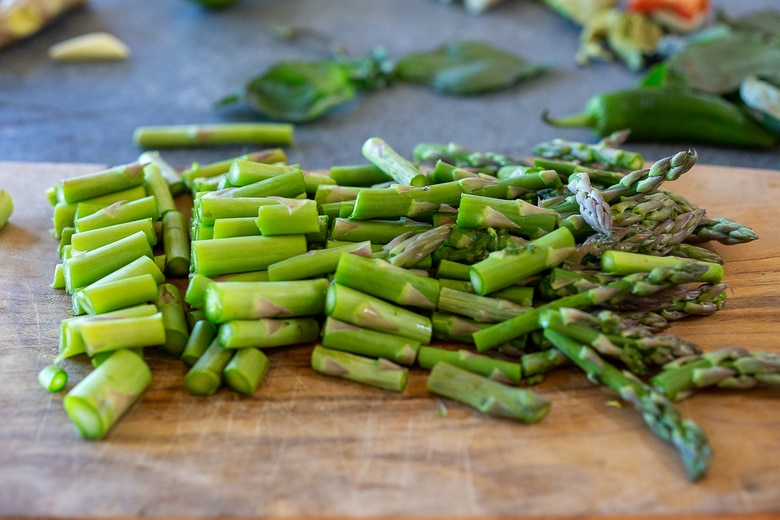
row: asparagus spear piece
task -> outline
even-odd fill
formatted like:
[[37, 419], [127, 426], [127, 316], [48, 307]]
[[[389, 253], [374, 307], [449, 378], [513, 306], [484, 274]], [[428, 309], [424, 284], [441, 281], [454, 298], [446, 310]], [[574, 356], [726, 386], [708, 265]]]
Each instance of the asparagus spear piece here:
[[252, 348], [265, 348], [303, 344], [316, 340], [320, 334], [320, 326], [317, 318], [260, 318], [248, 320], [231, 320], [220, 324], [217, 336], [222, 347], [231, 349]]
[[163, 242], [165, 258], [165, 272], [168, 276], [175, 277], [186, 277], [190, 270], [191, 251], [187, 220], [186, 216], [182, 212], [175, 210], [170, 210], [162, 215], [163, 237]]
[[237, 350], [224, 369], [223, 373], [225, 382], [228, 387], [239, 393], [249, 396], [253, 395], [267, 372], [270, 364], [268, 357], [261, 350], [254, 348], [246, 348]]
[[157, 296], [158, 286], [153, 274], [142, 274], [137, 276], [125, 277], [115, 280], [97, 282], [76, 292], [82, 307], [88, 314], [95, 315], [154, 301]]
[[487, 356], [476, 354], [468, 350], [462, 349], [455, 351], [429, 346], [421, 346], [417, 357], [418, 363], [423, 368], [430, 369], [440, 362], [446, 362], [452, 365], [507, 384], [519, 383], [522, 377], [522, 366], [518, 363], [497, 359]]
[[558, 220], [558, 214], [553, 211], [541, 208], [519, 199], [515, 200], [503, 200], [466, 193], [462, 196], [457, 217], [457, 225], [462, 228], [501, 228], [533, 238], [554, 229]]
[[316, 202], [310, 199], [294, 199], [274, 196], [270, 198], [278, 203], [259, 207], [256, 223], [262, 235], [266, 236], [316, 233], [320, 230], [318, 211]]
[[203, 165], [196, 163], [189, 168], [181, 172], [181, 176], [187, 186], [191, 188], [195, 179], [213, 178], [227, 173], [235, 160], [246, 160], [255, 162], [272, 163], [283, 163], [287, 161], [286, 155], [283, 149], [279, 148], [274, 148], [250, 153], [227, 159]]
[[772, 352], [751, 352], [743, 348], [729, 347], [676, 359], [666, 364], [661, 372], [650, 379], [649, 384], [673, 401], [679, 401], [689, 396], [698, 390], [707, 387], [714, 387], [732, 389], [747, 389], [763, 386], [780, 386], [780, 354]]
[[392, 177], [387, 174], [378, 167], [372, 163], [367, 164], [345, 165], [335, 165], [330, 167], [329, 174], [332, 179], [340, 186], [366, 187], [391, 181]]
[[404, 337], [360, 327], [327, 316], [322, 329], [322, 346], [330, 348], [345, 351], [360, 355], [377, 358], [384, 358], [403, 365], [410, 365], [414, 363], [421, 343]]
[[107, 206], [100, 205], [99, 210], [84, 216], [80, 216], [74, 220], [75, 229], [80, 232], [92, 230], [121, 223], [148, 218], [156, 221], [159, 217], [159, 213], [156, 199], [152, 195], [138, 199], [129, 201], [121, 200]]
[[133, 134], [133, 141], [139, 148], [153, 149], [173, 147], [184, 147], [235, 144], [255, 144], [287, 146], [293, 144], [294, 132], [294, 125], [282, 123], [223, 123], [216, 124], [171, 125], [167, 126], [143, 126], [136, 128]]
[[690, 281], [717, 283], [722, 280], [724, 273], [722, 265], [715, 263], [705, 262], [670, 256], [662, 257], [614, 250], [605, 252], [601, 258], [601, 266], [604, 272], [611, 274], [625, 275], [634, 273], [649, 272], [658, 267], [675, 267], [683, 263], [692, 264], [703, 267], [703, 274], [698, 278]]
[[322, 249], [312, 249], [303, 254], [276, 262], [268, 266], [268, 277], [270, 281], [296, 280], [310, 278], [334, 273], [340, 264], [342, 255], [349, 256], [370, 257], [372, 253], [370, 241], [348, 243], [344, 245]]
[[323, 313], [329, 281], [323, 278], [304, 280], [269, 282], [215, 282], [207, 285], [204, 304], [207, 318], [214, 323], [222, 323], [233, 320], [244, 320], [262, 318], [284, 318], [319, 315]]
[[583, 309], [595, 307], [619, 294], [621, 289], [611, 287], [599, 286], [580, 293], [560, 298], [534, 308], [512, 318], [490, 326], [473, 333], [473, 338], [478, 351], [481, 352], [498, 347], [503, 344], [529, 333], [539, 328], [538, 318], [545, 311], [569, 307]]
[[345, 286], [400, 305], [428, 309], [436, 308], [439, 297], [440, 284], [437, 280], [391, 264], [383, 259], [375, 258], [367, 258], [343, 252], [334, 274], [334, 281]]
[[421, 233], [432, 228], [431, 224], [416, 221], [403, 217], [396, 220], [386, 220], [382, 219], [370, 220], [355, 220], [344, 218], [336, 218], [331, 229], [331, 239], [336, 240], [356, 242], [370, 241], [374, 244], [387, 244], [403, 233]]
[[215, 338], [186, 374], [183, 382], [185, 389], [193, 395], [204, 396], [209, 396], [214, 394], [222, 386], [224, 369], [233, 357], [235, 351], [230, 349], [223, 348]]
[[145, 181], [143, 165], [136, 161], [128, 164], [117, 166], [107, 169], [62, 180], [56, 188], [62, 202], [73, 203], [133, 187], [142, 185]]
[[437, 309], [442, 312], [462, 315], [482, 323], [495, 323], [503, 321], [527, 312], [530, 308], [504, 299], [486, 296], [482, 296], [444, 286], [440, 290]]
[[428, 179], [416, 166], [404, 158], [388, 145], [383, 139], [377, 137], [373, 137], [366, 140], [362, 147], [362, 153], [364, 157], [393, 179], [396, 183], [413, 186], [424, 186], [428, 184]]
[[182, 362], [188, 367], [192, 367], [203, 354], [215, 338], [217, 333], [217, 329], [216, 325], [205, 319], [195, 321], [181, 355]]
[[130, 348], [155, 346], [162, 345], [165, 341], [165, 331], [162, 314], [158, 312], [154, 315], [133, 317], [100, 318], [93, 320], [86, 320], [79, 324], [79, 329], [85, 345], [86, 353], [91, 356], [101, 352]]
[[430, 342], [432, 331], [431, 321], [428, 317], [405, 308], [337, 283], [332, 283], [328, 288], [325, 303], [325, 315], [358, 326], [398, 335], [407, 338], [426, 344]]
[[111, 243], [131, 235], [139, 231], [143, 231], [152, 247], [157, 244], [158, 239], [154, 224], [154, 220], [151, 217], [94, 229], [89, 231], [75, 232], [75, 228], [70, 228], [74, 231], [70, 238], [70, 244], [74, 250], [81, 251], [88, 251]]
[[281, 235], [271, 237], [257, 236], [239, 237], [193, 241], [191, 247], [191, 255], [192, 271], [207, 277], [236, 273], [265, 270], [273, 263], [307, 252], [307, 243], [304, 235]]
[[530, 424], [538, 422], [549, 412], [550, 402], [539, 394], [528, 389], [513, 387], [455, 366], [445, 361], [440, 361], [434, 365], [426, 380], [426, 387], [428, 391], [466, 404], [486, 414], [510, 419]]
[[574, 252], [574, 237], [568, 229], [560, 228], [531, 242], [525, 247], [509, 247], [489, 254], [488, 257], [470, 267], [470, 278], [476, 294], [484, 295], [509, 286], [532, 275], [559, 264]]
[[84, 287], [92, 283], [137, 259], [142, 256], [153, 257], [152, 249], [145, 234], [140, 231], [129, 236], [66, 260], [63, 264], [67, 292], [72, 292], [76, 289]]
[[338, 377], [392, 391], [401, 392], [406, 388], [409, 370], [384, 358], [375, 359], [324, 347], [317, 344], [312, 351], [311, 360], [311, 365], [314, 370], [322, 374]]
[[163, 352], [176, 357], [180, 357], [187, 343], [189, 336], [189, 329], [186, 318], [181, 293], [178, 287], [171, 283], [162, 283], [157, 290], [157, 297], [155, 303], [162, 316], [163, 324], [165, 332], [165, 342], [159, 346]]
[[120, 418], [134, 403], [151, 383], [151, 372], [145, 361], [137, 354], [129, 350], [122, 349], [115, 352], [70, 390], [63, 400], [65, 411], [83, 437], [92, 440], [102, 439]]
[[672, 402], [660, 393], [638, 379], [629, 372], [621, 371], [603, 360], [593, 349], [562, 333], [547, 329], [543, 335], [585, 372], [590, 380], [600, 383], [618, 393], [621, 398], [630, 403], [640, 412], [645, 422], [659, 438], [672, 444], [678, 452], [689, 476], [692, 481], [699, 480], [707, 471], [712, 454], [706, 435], [697, 424], [690, 420], [684, 419]]
[[67, 384], [68, 378], [67, 372], [57, 365], [54, 364], [48, 365], [41, 369], [38, 374], [38, 381], [41, 386], [48, 391], [54, 393], [58, 392], [64, 389]]

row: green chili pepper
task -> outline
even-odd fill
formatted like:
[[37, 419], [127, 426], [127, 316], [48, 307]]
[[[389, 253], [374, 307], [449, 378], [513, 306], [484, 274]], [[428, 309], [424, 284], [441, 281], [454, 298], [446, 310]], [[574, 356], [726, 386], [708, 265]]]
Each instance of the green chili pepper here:
[[771, 147], [775, 142], [774, 136], [735, 104], [715, 95], [674, 88], [652, 87], [637, 87], [629, 89], [605, 93], [592, 97], [587, 103], [583, 113], [554, 119], [542, 114], [543, 119], [550, 124], [563, 127], [590, 127], [598, 136], [606, 136], [616, 131], [630, 129], [630, 139], [637, 141], [690, 141], [739, 147]]

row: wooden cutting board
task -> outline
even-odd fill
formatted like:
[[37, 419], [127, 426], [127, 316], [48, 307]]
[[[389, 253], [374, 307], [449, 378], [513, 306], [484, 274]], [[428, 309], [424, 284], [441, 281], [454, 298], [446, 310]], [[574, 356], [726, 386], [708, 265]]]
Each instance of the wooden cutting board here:
[[[247, 399], [224, 389], [211, 398], [193, 397], [181, 387], [185, 368], [179, 361], [149, 354], [154, 377], [151, 387], [102, 442], [81, 440], [62, 409], [63, 394], [49, 394], [37, 385], [36, 373], [56, 356], [60, 321], [68, 316], [69, 300], [63, 292], [49, 288], [56, 259], [56, 242], [49, 233], [51, 213], [43, 191], [59, 179], [100, 169], [94, 165], [0, 163], [0, 185], [13, 195], [17, 208], [0, 235], [0, 515], [46, 516], [430, 516], [517, 516], [688, 515], [753, 513], [765, 519], [780, 511], [780, 395], [777, 390], [703, 392], [678, 404], [683, 414], [699, 423], [708, 434], [715, 454], [709, 473], [700, 483], [690, 484], [673, 449], [653, 436], [632, 407], [613, 407], [614, 394], [592, 385], [574, 369], [558, 370], [536, 388], [553, 402], [549, 415], [539, 424], [529, 426], [487, 417], [454, 402], [440, 401], [425, 392], [423, 371], [413, 371], [408, 389], [401, 395], [315, 374], [308, 366], [309, 347], [268, 351], [273, 366], [255, 396]], [[757, 242], [738, 246], [713, 246], [726, 260], [726, 279], [733, 286], [726, 307], [715, 316], [676, 323], [672, 330], [708, 349], [737, 344], [750, 349], [780, 351], [780, 172], [699, 166], [669, 187], [708, 209], [709, 216], [727, 216], [753, 226], [761, 236]], [[84, 359], [64, 363], [74, 382], [89, 369]]]

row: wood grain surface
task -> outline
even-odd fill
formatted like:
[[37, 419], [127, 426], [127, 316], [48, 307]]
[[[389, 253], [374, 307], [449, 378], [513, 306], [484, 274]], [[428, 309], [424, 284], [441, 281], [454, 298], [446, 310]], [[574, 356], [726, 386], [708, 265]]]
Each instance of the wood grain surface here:
[[[425, 391], [423, 371], [413, 371], [408, 388], [401, 395], [315, 374], [309, 367], [309, 346], [268, 351], [273, 366], [255, 396], [247, 399], [225, 389], [210, 398], [192, 397], [181, 387], [185, 368], [180, 362], [151, 352], [147, 357], [155, 375], [150, 388], [102, 442], [83, 441], [62, 410], [63, 393], [51, 395], [37, 385], [36, 373], [56, 356], [60, 321], [68, 316], [69, 299], [63, 292], [49, 288], [56, 260], [56, 243], [50, 234], [51, 212], [43, 191], [59, 179], [99, 169], [94, 165], [0, 163], [0, 185], [13, 195], [17, 208], [0, 235], [0, 516], [121, 517], [148, 516], [337, 516], [341, 517], [448, 516], [492, 517], [529, 516], [641, 517], [662, 514], [684, 519], [717, 513], [730, 517], [748, 513], [767, 519], [780, 511], [780, 396], [776, 390], [701, 392], [678, 405], [684, 415], [698, 422], [708, 434], [715, 454], [708, 475], [698, 483], [690, 483], [674, 450], [653, 436], [632, 408], [610, 406], [615, 395], [591, 384], [574, 369], [558, 370], [536, 388], [553, 402], [549, 415], [539, 424], [527, 426], [487, 417], [454, 402], [443, 401], [448, 412], [442, 417], [438, 400]], [[714, 246], [726, 259], [726, 280], [732, 286], [725, 308], [714, 316], [676, 323], [672, 330], [708, 349], [737, 344], [751, 349], [780, 351], [780, 172], [699, 166], [669, 187], [708, 209], [709, 216], [727, 216], [753, 226], [761, 239], [741, 246]], [[85, 359], [65, 362], [74, 384], [89, 368]]]

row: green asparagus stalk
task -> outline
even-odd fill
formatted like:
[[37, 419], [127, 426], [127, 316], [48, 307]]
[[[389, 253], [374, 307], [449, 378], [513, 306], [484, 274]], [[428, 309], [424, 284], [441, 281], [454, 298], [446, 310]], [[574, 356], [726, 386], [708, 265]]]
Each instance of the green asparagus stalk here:
[[134, 352], [122, 349], [115, 352], [70, 390], [63, 400], [64, 409], [83, 438], [93, 440], [102, 439], [115, 424], [129, 409], [151, 383], [151, 372], [145, 361]]
[[338, 377], [392, 391], [401, 392], [407, 387], [409, 370], [384, 358], [374, 359], [342, 351], [327, 348], [317, 344], [312, 351], [311, 366], [317, 373]]
[[509, 286], [532, 275], [559, 264], [574, 252], [574, 239], [570, 231], [565, 228], [560, 228], [531, 242], [528, 246], [521, 248], [512, 247], [491, 253], [483, 260], [471, 266], [470, 271], [470, 278], [476, 294], [484, 295]]
[[233, 320], [244, 320], [262, 318], [284, 318], [321, 315], [325, 308], [325, 300], [329, 282], [324, 277], [308, 280], [265, 282], [215, 282], [207, 285], [204, 304], [207, 318], [214, 323], [222, 323]]
[[147, 190], [156, 200], [160, 215], [164, 215], [168, 211], [177, 209], [170, 189], [170, 185], [163, 175], [160, 167], [155, 163], [149, 163], [144, 166], [144, 171], [145, 185]]
[[283, 235], [270, 237], [259, 236], [239, 237], [193, 241], [191, 247], [191, 255], [192, 271], [209, 277], [226, 274], [265, 270], [273, 263], [307, 252], [306, 238], [302, 235]]
[[300, 167], [291, 166], [284, 164], [272, 164], [242, 159], [236, 159], [230, 166], [225, 177], [227, 186], [245, 186], [286, 173], [300, 170]]
[[370, 163], [368, 164], [346, 165], [335, 165], [330, 167], [329, 174], [332, 179], [340, 186], [367, 187], [393, 180], [391, 176], [387, 174], [374, 164]]
[[267, 236], [315, 233], [320, 230], [318, 211], [316, 201], [309, 199], [293, 199], [281, 197], [271, 197], [277, 204], [261, 206], [258, 211], [256, 223], [262, 235]]
[[149, 196], [143, 198], [126, 202], [120, 201], [105, 207], [96, 212], [76, 219], [74, 225], [78, 232], [87, 231], [116, 224], [142, 219], [150, 218], [156, 221], [159, 217], [159, 212], [157, 208], [157, 202], [153, 196]]
[[344, 186], [336, 184], [337, 185], [320, 185], [314, 195], [314, 200], [320, 208], [324, 205], [348, 201], [354, 201], [362, 188], [355, 186]]
[[256, 162], [271, 163], [285, 163], [287, 160], [286, 154], [282, 148], [274, 148], [250, 153], [204, 165], [196, 164], [180, 173], [186, 185], [192, 187], [194, 179], [213, 178], [227, 173], [235, 160], [246, 160]]
[[673, 401], [679, 401], [706, 387], [713, 387], [731, 389], [748, 389], [764, 386], [780, 386], [780, 354], [773, 352], [752, 352], [742, 348], [729, 347], [676, 359], [664, 365], [663, 370], [649, 380], [649, 384]]
[[329, 317], [325, 320], [322, 330], [322, 346], [369, 357], [388, 359], [402, 365], [412, 365], [415, 361], [420, 346], [420, 342], [392, 334], [387, 333], [356, 326], [333, 318]]
[[690, 281], [717, 283], [722, 280], [724, 273], [722, 265], [714, 263], [696, 261], [688, 259], [668, 256], [664, 257], [619, 251], [606, 251], [601, 258], [601, 267], [605, 273], [623, 275], [650, 271], [658, 267], [675, 267], [682, 263], [688, 263], [702, 266], [705, 270], [699, 278]]
[[436, 308], [439, 297], [440, 286], [437, 280], [391, 264], [384, 260], [377, 258], [368, 258], [344, 252], [339, 260], [334, 275], [334, 281], [342, 285], [383, 299], [399, 305], [427, 309], [432, 309]]
[[164, 352], [175, 357], [180, 357], [187, 343], [189, 336], [189, 328], [187, 322], [181, 293], [178, 287], [171, 283], [163, 283], [158, 288], [155, 303], [162, 315], [163, 324], [165, 332], [165, 341], [160, 345], [160, 349]]
[[84, 310], [91, 315], [101, 314], [123, 308], [155, 301], [157, 296], [158, 286], [153, 274], [141, 274], [141, 275], [117, 279], [93, 284], [78, 291], [77, 295]]
[[514, 420], [530, 424], [538, 422], [549, 412], [550, 402], [539, 394], [531, 390], [511, 386], [471, 372], [453, 365], [445, 361], [440, 361], [434, 365], [426, 380], [426, 387], [429, 392], [455, 400], [468, 405], [483, 413], [495, 416]]
[[194, 272], [190, 277], [184, 296], [184, 300], [191, 309], [203, 309], [205, 302], [206, 287], [214, 280], [210, 278]]
[[86, 345], [80, 331], [80, 324], [86, 321], [93, 320], [101, 320], [109, 318], [128, 318], [155, 315], [158, 311], [154, 304], [143, 304], [141, 305], [125, 308], [103, 314], [98, 316], [88, 315], [78, 316], [62, 320], [60, 327], [59, 347], [57, 361], [86, 353]]
[[620, 397], [634, 406], [656, 436], [674, 446], [678, 452], [690, 478], [693, 482], [699, 480], [707, 471], [712, 453], [707, 437], [700, 427], [692, 421], [683, 418], [673, 403], [660, 393], [627, 372], [621, 371], [605, 361], [591, 348], [561, 333], [547, 329], [543, 335], [586, 373], [591, 381], [596, 381], [618, 393]]
[[457, 226], [464, 228], [503, 228], [533, 238], [553, 230], [557, 224], [558, 216], [556, 212], [544, 209], [519, 199], [503, 201], [492, 198], [468, 194], [464, 194], [461, 199], [457, 220]]
[[599, 164], [609, 168], [635, 170], [642, 167], [644, 163], [643, 157], [638, 153], [615, 147], [612, 142], [602, 141], [595, 145], [558, 138], [539, 143], [533, 148], [532, 153], [545, 158], [561, 159], [567, 161], [577, 161], [585, 165]]
[[143, 165], [136, 161], [128, 164], [117, 166], [107, 169], [62, 180], [56, 188], [62, 202], [71, 203], [77, 202], [144, 184], [144, 179]]
[[503, 321], [527, 312], [530, 308], [504, 299], [486, 296], [482, 296], [446, 287], [442, 287], [439, 294], [437, 309], [442, 312], [466, 316], [480, 323], [495, 323]]
[[220, 218], [215, 220], [213, 226], [213, 232], [211, 238], [228, 238], [246, 236], [255, 236], [262, 235], [257, 225], [257, 217], [237, 217], [235, 218]]
[[70, 244], [74, 250], [81, 251], [88, 251], [111, 243], [140, 231], [144, 232], [151, 246], [157, 245], [158, 239], [153, 220], [152, 218], [146, 218], [118, 224], [87, 231], [75, 232], [70, 236]]
[[480, 322], [462, 315], [452, 314], [436, 311], [431, 314], [432, 332], [432, 337], [436, 339], [448, 341], [455, 341], [463, 343], [474, 344], [473, 333], [490, 325], [490, 323]]
[[558, 172], [552, 169], [546, 169], [536, 166], [512, 165], [502, 166], [495, 174], [500, 184], [519, 188], [533, 192], [546, 189], [556, 189], [562, 187], [562, 182]]
[[619, 182], [626, 174], [625, 172], [595, 168], [582, 165], [576, 162], [537, 157], [535, 157], [533, 161], [534, 166], [546, 170], [552, 170], [559, 174], [559, 177], [566, 179], [573, 173], [585, 173], [594, 184], [601, 186], [610, 186]]
[[375, 244], [386, 244], [404, 233], [420, 233], [433, 228], [429, 223], [415, 221], [405, 217], [395, 220], [386, 220], [382, 219], [370, 220], [355, 220], [343, 218], [336, 218], [331, 229], [331, 239], [355, 242], [370, 241]]
[[413, 186], [424, 186], [428, 184], [427, 176], [420, 171], [416, 166], [404, 158], [393, 149], [383, 140], [377, 137], [373, 137], [366, 140], [362, 147], [363, 156], [369, 161], [393, 179], [396, 183]]
[[421, 162], [431, 162], [442, 161], [463, 168], [473, 168], [483, 172], [495, 172], [502, 166], [520, 164], [520, 160], [512, 158], [504, 154], [492, 152], [475, 152], [459, 144], [450, 142], [446, 144], [426, 143], [418, 143], [412, 152], [415, 159]]
[[216, 337], [217, 331], [217, 326], [206, 319], [195, 320], [181, 355], [182, 362], [188, 367], [192, 367], [203, 354]]
[[370, 241], [345, 243], [345, 245], [323, 249], [312, 249], [303, 254], [276, 262], [268, 266], [268, 280], [273, 281], [297, 280], [317, 277], [334, 273], [339, 265], [342, 255], [364, 257], [369, 258], [372, 254]]
[[165, 126], [143, 126], [136, 128], [133, 134], [133, 141], [140, 148], [151, 149], [179, 147], [209, 146], [231, 144], [254, 144], [288, 146], [293, 143], [294, 129], [293, 125], [282, 123], [224, 123], [216, 124], [173, 125]]
[[142, 256], [153, 257], [152, 250], [145, 234], [139, 231], [131, 235], [111, 243], [86, 252], [80, 255], [69, 258], [63, 265], [66, 284], [66, 289], [71, 292], [78, 288], [84, 287], [137, 259]]
[[193, 214], [194, 220], [204, 225], [213, 226], [217, 219], [221, 219], [251, 217], [256, 219], [260, 207], [264, 205], [276, 204], [277, 202], [272, 199], [265, 197], [202, 197], [194, 200], [193, 207]]
[[293, 169], [293, 170], [253, 183], [244, 186], [230, 187], [204, 193], [201, 198], [210, 198], [267, 197], [273, 196], [293, 198], [304, 195], [306, 188], [304, 176], [300, 169]]
[[223, 374], [226, 385], [233, 390], [241, 394], [249, 396], [253, 395], [267, 372], [270, 365], [268, 357], [261, 351], [255, 348], [245, 348], [237, 350], [224, 369]]
[[539, 316], [545, 311], [568, 307], [580, 309], [586, 309], [595, 307], [619, 294], [621, 289], [599, 286], [580, 293], [560, 298], [534, 308], [512, 318], [490, 326], [473, 333], [473, 338], [478, 351], [482, 352], [498, 347], [503, 344], [539, 329]]
[[162, 219], [163, 230], [162, 230], [165, 259], [165, 273], [171, 277], [182, 278], [187, 276], [190, 270], [191, 250], [187, 219], [185, 215], [181, 212], [176, 210], [170, 210], [163, 214]]
[[432, 255], [449, 237], [454, 226], [450, 224], [437, 226], [433, 228], [419, 233], [409, 232], [399, 235], [384, 245], [381, 256], [394, 266], [410, 268], [415, 267], [423, 268], [432, 264]]
[[90, 357], [98, 353], [128, 348], [142, 348], [162, 345], [165, 341], [165, 331], [162, 313], [158, 312], [154, 315], [125, 318], [121, 317], [87, 320], [79, 324], [79, 329], [85, 345], [85, 351]]
[[215, 338], [206, 350], [186, 373], [183, 382], [185, 388], [189, 393], [199, 396], [209, 396], [214, 394], [221, 386], [223, 382], [223, 374], [224, 370], [234, 355], [235, 351], [223, 348]]
[[758, 239], [758, 233], [748, 226], [727, 218], [720, 217], [703, 220], [688, 239], [688, 241], [698, 243], [713, 240], [727, 245], [731, 245], [745, 243]]
[[68, 376], [66, 371], [59, 366], [54, 364], [43, 367], [38, 374], [38, 381], [41, 386], [48, 391], [54, 393], [58, 392], [64, 389], [68, 381]]
[[419, 351], [417, 361], [420, 366], [427, 369], [432, 369], [438, 362], [444, 362], [494, 380], [508, 384], [521, 382], [522, 377], [522, 366], [518, 363], [494, 358], [487, 356], [476, 354], [468, 350], [462, 349], [456, 351], [430, 346], [422, 346]]
[[428, 317], [381, 299], [333, 282], [328, 288], [325, 303], [325, 315], [358, 326], [398, 335], [407, 338], [418, 341], [422, 344], [428, 344], [431, 338], [432, 326]]
[[570, 363], [568, 357], [560, 351], [554, 348], [550, 348], [533, 352], [525, 353], [520, 357], [520, 361], [523, 377], [528, 381], [533, 380], [556, 368]]
[[221, 346], [230, 349], [253, 348], [268, 348], [304, 344], [314, 341], [320, 336], [320, 326], [318, 320], [313, 317], [302, 317], [300, 318], [267, 318], [230, 320], [220, 324], [217, 335]]
[[138, 162], [145, 165], [154, 164], [161, 175], [166, 182], [170, 193], [173, 197], [183, 194], [186, 189], [186, 186], [180, 172], [178, 171], [163, 158], [159, 151], [146, 151], [139, 154]]

